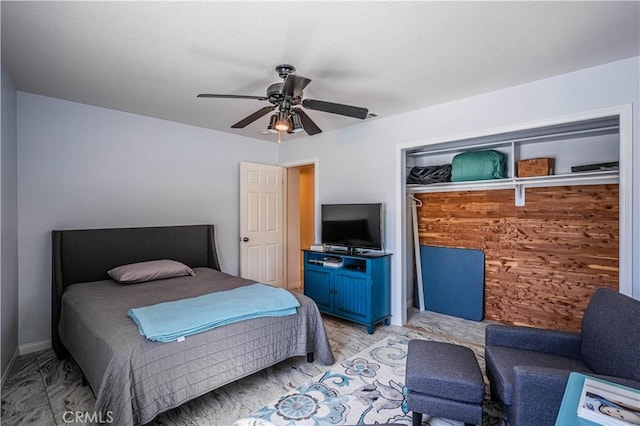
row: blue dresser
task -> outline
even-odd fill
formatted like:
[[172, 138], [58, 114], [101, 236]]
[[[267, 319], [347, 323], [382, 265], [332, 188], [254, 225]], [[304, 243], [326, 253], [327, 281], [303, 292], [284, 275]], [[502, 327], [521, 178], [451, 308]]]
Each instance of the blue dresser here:
[[388, 326], [390, 322], [390, 260], [391, 254], [384, 253], [374, 254], [346, 254], [339, 252], [317, 252], [304, 249], [304, 294], [314, 300], [321, 312], [345, 319], [366, 326], [369, 334], [373, 333], [375, 324], [382, 322]]

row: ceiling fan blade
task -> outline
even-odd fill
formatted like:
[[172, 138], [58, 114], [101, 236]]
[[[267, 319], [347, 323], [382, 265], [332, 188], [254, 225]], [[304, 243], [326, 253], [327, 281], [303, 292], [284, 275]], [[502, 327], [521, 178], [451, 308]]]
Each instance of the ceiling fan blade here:
[[240, 95], [236, 95], [216, 94], [200, 94], [196, 96], [199, 98], [218, 98], [241, 99], [247, 99], [264, 100], [268, 100], [268, 98], [263, 96]]
[[304, 99], [302, 104], [305, 108], [315, 110], [347, 116], [360, 119], [365, 119], [368, 114], [368, 109], [366, 108], [347, 105], [323, 101], [308, 99]]
[[274, 105], [272, 106], [268, 106], [264, 107], [243, 119], [231, 126], [231, 128], [243, 128], [265, 115], [274, 110], [277, 107]]
[[311, 79], [301, 76], [293, 74], [289, 74], [284, 81], [284, 85], [281, 93], [285, 96], [293, 97], [297, 97], [301, 96], [304, 89], [311, 81]]
[[303, 128], [308, 135], [313, 135], [323, 132], [311, 119], [302, 109], [297, 108], [293, 110], [299, 115]]

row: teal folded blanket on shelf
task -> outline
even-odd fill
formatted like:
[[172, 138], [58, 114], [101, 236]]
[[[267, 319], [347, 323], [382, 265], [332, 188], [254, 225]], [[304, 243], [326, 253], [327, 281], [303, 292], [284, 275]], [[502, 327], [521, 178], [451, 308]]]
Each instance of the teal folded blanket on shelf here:
[[169, 342], [223, 325], [243, 320], [260, 317], [293, 315], [300, 304], [296, 298], [288, 291], [263, 284], [255, 284], [230, 290], [206, 294], [201, 296], [137, 308], [129, 309], [128, 314], [138, 326], [140, 333], [152, 341]]
[[452, 159], [451, 182], [497, 179], [503, 179], [507, 177], [507, 161], [506, 154], [495, 150], [484, 150], [482, 151], [471, 151], [458, 154]]

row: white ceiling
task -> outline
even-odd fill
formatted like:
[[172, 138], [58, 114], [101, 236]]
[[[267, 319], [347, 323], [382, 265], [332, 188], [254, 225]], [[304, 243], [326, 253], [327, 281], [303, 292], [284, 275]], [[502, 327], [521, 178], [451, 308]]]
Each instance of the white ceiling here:
[[[366, 107], [384, 117], [629, 57], [640, 55], [640, 2], [540, 2], [423, 2], [316, 1], [278, 2], [263, 1], [207, 2], [25, 2], [1, 1], [2, 61], [18, 90], [219, 130], [239, 135], [274, 140], [274, 135], [261, 135], [268, 122], [268, 115], [239, 131], [229, 126], [269, 103], [254, 100], [196, 99], [198, 93], [264, 95], [267, 85], [281, 81], [273, 68], [280, 63], [294, 64], [299, 74], [312, 79], [303, 97]], [[306, 111], [325, 132], [361, 122], [356, 119], [310, 110]]]

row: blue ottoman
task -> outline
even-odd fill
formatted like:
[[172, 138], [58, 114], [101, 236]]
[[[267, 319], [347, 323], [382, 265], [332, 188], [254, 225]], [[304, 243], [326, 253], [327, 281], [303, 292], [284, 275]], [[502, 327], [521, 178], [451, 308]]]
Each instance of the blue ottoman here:
[[472, 350], [466, 347], [448, 343], [420, 340], [410, 340], [408, 348], [406, 375], [407, 399], [408, 407], [413, 413], [413, 426], [420, 426], [423, 414], [455, 420], [470, 424], [482, 425], [482, 405], [485, 394], [485, 385], [481, 371]]

